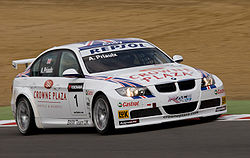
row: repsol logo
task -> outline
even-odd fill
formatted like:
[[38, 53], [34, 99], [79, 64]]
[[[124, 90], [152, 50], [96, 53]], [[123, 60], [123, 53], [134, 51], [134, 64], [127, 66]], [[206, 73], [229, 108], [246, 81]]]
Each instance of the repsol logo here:
[[131, 43], [127, 44], [123, 44], [117, 45], [106, 46], [99, 48], [91, 49], [90, 52], [92, 54], [104, 52], [108, 51], [112, 51], [126, 49], [144, 48], [149, 47], [149, 46], [152, 47], [152, 46], [146, 43]]

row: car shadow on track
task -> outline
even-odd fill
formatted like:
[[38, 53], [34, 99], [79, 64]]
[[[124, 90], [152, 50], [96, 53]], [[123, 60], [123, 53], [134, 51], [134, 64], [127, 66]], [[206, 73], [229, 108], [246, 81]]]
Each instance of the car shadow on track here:
[[134, 133], [148, 132], [153, 131], [169, 129], [174, 128], [189, 126], [195, 125], [208, 123], [214, 121], [207, 121], [196, 119], [198, 120], [186, 120], [170, 122], [153, 125], [151, 125], [136, 127], [123, 129], [119, 129], [115, 131], [114, 135], [118, 135]]

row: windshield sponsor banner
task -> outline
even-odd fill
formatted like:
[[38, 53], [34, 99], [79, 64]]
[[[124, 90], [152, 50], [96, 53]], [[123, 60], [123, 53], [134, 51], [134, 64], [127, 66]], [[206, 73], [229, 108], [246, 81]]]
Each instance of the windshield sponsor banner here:
[[89, 50], [84, 50], [80, 51], [82, 55], [82, 56], [86, 56], [86, 54], [95, 54], [108, 52], [112, 52], [122, 50], [136, 49], [141, 48], [153, 48], [155, 47], [148, 43], [126, 43], [124, 44], [112, 45], [104, 46], [96, 48], [88, 49]]

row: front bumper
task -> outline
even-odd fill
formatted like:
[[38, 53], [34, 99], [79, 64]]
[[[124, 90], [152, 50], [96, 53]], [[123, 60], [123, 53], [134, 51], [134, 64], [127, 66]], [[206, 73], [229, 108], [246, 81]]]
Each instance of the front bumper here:
[[[156, 124], [167, 122], [189, 119], [201, 117], [206, 117], [215, 115], [219, 115], [227, 112], [226, 99], [223, 84], [218, 80], [216, 86], [208, 88], [202, 91], [200, 86], [196, 87], [192, 90], [180, 92], [180, 91], [170, 93], [155, 95], [155, 97], [151, 97], [139, 99], [126, 99], [119, 97], [119, 99], [113, 97], [111, 100], [112, 109], [113, 111], [115, 128], [123, 128]], [[191, 96], [192, 99], [184, 98], [185, 101], [181, 103], [176, 103], [169, 99], [173, 96]], [[151, 92], [154, 92], [154, 89], [150, 89]]]
[[131, 127], [148, 125], [164, 123], [165, 122], [177, 121], [182, 120], [195, 118], [212, 116], [215, 115], [219, 115], [227, 112], [226, 105], [226, 104], [221, 106], [205, 109], [201, 109], [190, 112], [180, 114], [168, 115], [164, 114], [155, 116], [146, 117], [133, 119], [127, 120], [119, 121], [119, 126], [116, 126], [116, 128], [124, 128]]

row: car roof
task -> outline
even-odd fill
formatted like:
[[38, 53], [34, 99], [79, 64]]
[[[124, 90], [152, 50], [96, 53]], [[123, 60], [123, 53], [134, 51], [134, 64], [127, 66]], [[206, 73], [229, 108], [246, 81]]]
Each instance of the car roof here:
[[[142, 39], [136, 38], [118, 38], [116, 39], [109, 39], [95, 40], [82, 42], [70, 44], [63, 45], [61, 46], [57, 46], [47, 50], [46, 52], [51, 50], [60, 49], [70, 49], [79, 52], [81, 51], [90, 49], [100, 47], [106, 46], [110, 46], [119, 44], [134, 43], [148, 43], [148, 42]], [[87, 53], [86, 55], [88, 55]]]

